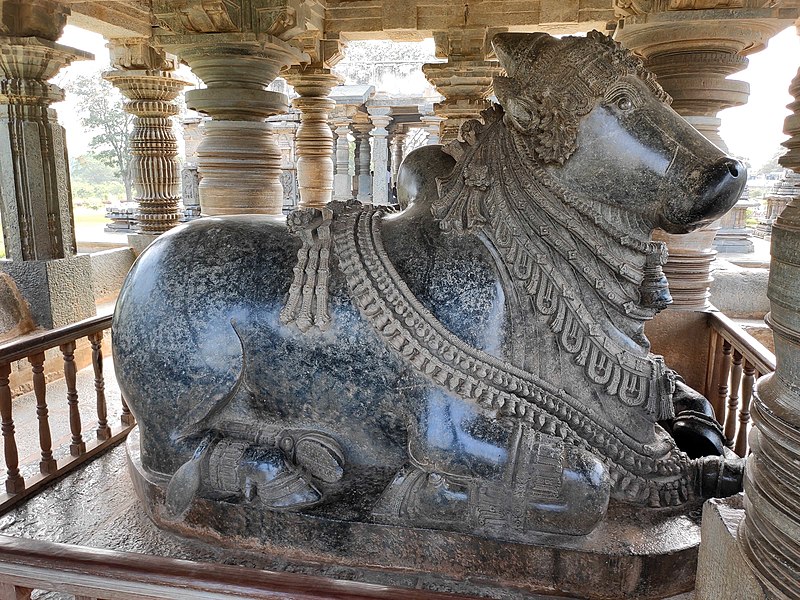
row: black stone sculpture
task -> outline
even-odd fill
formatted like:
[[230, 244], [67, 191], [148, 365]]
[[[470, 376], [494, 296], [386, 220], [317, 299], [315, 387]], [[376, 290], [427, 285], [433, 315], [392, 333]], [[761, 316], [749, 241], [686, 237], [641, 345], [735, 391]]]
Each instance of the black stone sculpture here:
[[[417, 150], [402, 165], [398, 192], [405, 211], [391, 215], [379, 207], [337, 202], [322, 210], [296, 210], [288, 218], [248, 216], [202, 219], [163, 235], [138, 259], [119, 297], [113, 325], [115, 365], [120, 386], [139, 423], [140, 446], [134, 467], [164, 493], [146, 499], [160, 523], [179, 522], [195, 501], [212, 502], [221, 515], [226, 508], [272, 513], [279, 524], [287, 511], [340, 521], [435, 529], [533, 544], [544, 534], [586, 536], [604, 520], [610, 502], [653, 509], [694, 507], [698, 498], [739, 491], [742, 464], [722, 456], [721, 437], [706, 402], [650, 351], [643, 324], [671, 302], [664, 274], [665, 247], [649, 238], [655, 227], [680, 234], [711, 222], [735, 204], [746, 181], [744, 166], [719, 151], [668, 107], [669, 99], [637, 58], [597, 31], [584, 38], [553, 38], [545, 34], [499, 34], [493, 44], [507, 75], [494, 80], [499, 105], [462, 127], [463, 142]], [[691, 446], [692, 458], [680, 449], [669, 431]], [[227, 524], [216, 522], [211, 528], [224, 537]]]

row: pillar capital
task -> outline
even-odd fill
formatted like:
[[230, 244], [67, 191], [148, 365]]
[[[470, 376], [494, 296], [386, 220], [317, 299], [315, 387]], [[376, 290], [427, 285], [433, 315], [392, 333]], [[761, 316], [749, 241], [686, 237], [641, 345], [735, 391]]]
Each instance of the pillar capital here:
[[446, 120], [442, 117], [434, 115], [421, 116], [420, 120], [424, 128], [428, 135], [427, 145], [433, 145], [442, 143], [441, 142], [440, 134], [442, 121]]

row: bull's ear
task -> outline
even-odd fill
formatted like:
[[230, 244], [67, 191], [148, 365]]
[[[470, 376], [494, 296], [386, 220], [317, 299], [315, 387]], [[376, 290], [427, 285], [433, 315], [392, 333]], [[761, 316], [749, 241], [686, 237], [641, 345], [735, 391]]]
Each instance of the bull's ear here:
[[530, 133], [537, 127], [539, 119], [533, 107], [526, 101], [522, 97], [514, 80], [507, 77], [498, 76], [494, 78], [493, 85], [495, 94], [504, 109], [506, 117], [516, 129], [523, 133]]

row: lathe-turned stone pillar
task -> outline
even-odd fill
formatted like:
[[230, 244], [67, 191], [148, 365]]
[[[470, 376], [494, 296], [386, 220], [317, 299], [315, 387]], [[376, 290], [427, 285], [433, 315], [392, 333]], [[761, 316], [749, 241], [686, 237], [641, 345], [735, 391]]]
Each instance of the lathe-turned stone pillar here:
[[389, 178], [388, 148], [387, 139], [388, 133], [387, 129], [392, 119], [390, 115], [391, 109], [387, 107], [369, 106], [368, 111], [374, 127], [371, 132], [373, 146], [372, 151], [372, 159], [374, 170], [372, 181], [372, 204], [377, 205], [389, 205], [389, 190], [388, 186]]
[[300, 111], [301, 121], [296, 136], [297, 173], [300, 197], [300, 207], [309, 208], [320, 208], [331, 200], [334, 184], [334, 168], [331, 156], [334, 146], [333, 136], [328, 123], [329, 115], [335, 106], [335, 102], [329, 98], [330, 91], [341, 80], [328, 69], [318, 67], [305, 69], [293, 68], [284, 76], [300, 96], [292, 101], [293, 106]]
[[[774, 333], [777, 368], [775, 372], [760, 379], [753, 400], [752, 411], [754, 427], [749, 437], [752, 453], [749, 457], [745, 477], [745, 520], [737, 533], [746, 558], [757, 578], [770, 597], [785, 599], [800, 599], [800, 435], [800, 284], [800, 198], [794, 198], [777, 219], [772, 229], [770, 278], [767, 293], [772, 307], [767, 319]], [[793, 112], [786, 120], [784, 131], [792, 137], [784, 144], [790, 151], [779, 160], [782, 165], [800, 173], [800, 72], [789, 88], [796, 101], [789, 105]]]
[[[178, 108], [174, 101], [184, 87], [192, 83], [174, 74], [178, 62], [162, 50], [153, 48], [146, 39], [112, 40], [110, 45], [113, 69], [103, 74], [128, 100], [124, 109], [135, 117], [130, 143], [135, 199], [137, 203], [137, 218], [140, 235], [151, 238], [176, 226], [179, 222], [180, 170], [178, 159], [178, 142], [173, 130], [172, 117], [178, 113]], [[130, 244], [135, 248], [140, 245], [135, 238]]]
[[357, 198], [360, 202], [367, 203], [372, 203], [372, 193], [373, 179], [371, 171], [371, 162], [370, 133], [373, 125], [369, 122], [362, 122], [358, 121], [354, 123], [354, 130], [360, 142], [358, 146], [358, 153], [356, 157], [358, 168], [358, 191]]
[[489, 96], [491, 92], [492, 77], [501, 73], [502, 69], [497, 62], [484, 60], [490, 48], [486, 29], [452, 29], [445, 32], [435, 32], [436, 57], [449, 59], [447, 63], [430, 63], [423, 65], [423, 72], [428, 80], [445, 99], [433, 106], [436, 115], [443, 118], [440, 128], [440, 139], [443, 144], [458, 139], [461, 125], [467, 120], [479, 118], [481, 112], [490, 106]]
[[[749, 94], [749, 84], [729, 77], [747, 66], [746, 54], [763, 49], [768, 39], [787, 24], [773, 19], [738, 18], [736, 11], [668, 11], [663, 13], [637, 14], [635, 4], [623, 10], [627, 15], [614, 38], [644, 57], [646, 67], [655, 73], [660, 84], [673, 97], [672, 108], [721, 149], [728, 150], [720, 137], [718, 111], [745, 104]], [[674, 235], [658, 230], [653, 238], [667, 243], [670, 258], [664, 267], [673, 300], [672, 309], [698, 310], [709, 307], [710, 266], [716, 255], [712, 245], [720, 223], [716, 223], [687, 235]]]
[[396, 130], [394, 134], [391, 137], [390, 146], [392, 154], [391, 159], [391, 167], [392, 179], [391, 179], [393, 186], [397, 184], [397, 180], [399, 169], [404, 157], [404, 144], [406, 135], [403, 131]]
[[352, 117], [342, 113], [334, 116], [333, 123], [335, 127], [336, 136], [336, 167], [334, 179], [334, 199], [342, 201], [346, 201], [352, 198], [351, 193], [352, 188], [350, 171], [349, 148], [349, 136]]
[[70, 10], [54, 0], [0, 0], [0, 143], [0, 209], [7, 260], [0, 268], [14, 278], [22, 294], [28, 302], [37, 325], [48, 328], [67, 324], [95, 314], [88, 256], [76, 256], [76, 245], [65, 134], [51, 105], [64, 99], [63, 90], [48, 81], [73, 61], [93, 58], [91, 54], [55, 42], [60, 36]]
[[177, 54], [208, 87], [185, 93], [188, 107], [213, 117], [204, 126], [204, 137], [198, 149], [198, 168], [202, 178], [199, 188], [203, 215], [250, 214], [280, 214], [283, 201], [283, 192], [280, 180], [281, 153], [272, 135], [271, 126], [265, 119], [288, 109], [288, 96], [266, 89], [283, 67], [299, 61], [303, 54], [287, 43], [270, 35], [250, 33], [204, 33], [195, 35], [161, 35], [159, 41], [166, 49]]
[[423, 123], [425, 131], [428, 135], [426, 145], [433, 145], [440, 144], [441, 142], [440, 134], [441, 124], [444, 119], [442, 117], [434, 116], [424, 116], [419, 120]]

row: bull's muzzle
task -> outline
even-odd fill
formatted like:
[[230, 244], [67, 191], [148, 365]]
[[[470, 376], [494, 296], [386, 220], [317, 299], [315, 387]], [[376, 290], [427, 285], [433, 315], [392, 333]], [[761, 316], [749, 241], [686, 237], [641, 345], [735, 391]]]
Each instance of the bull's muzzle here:
[[671, 204], [671, 209], [659, 226], [670, 233], [687, 233], [709, 224], [724, 214], [734, 206], [740, 197], [747, 181], [747, 169], [740, 161], [730, 157], [722, 157], [701, 171], [692, 186], [693, 192]]

